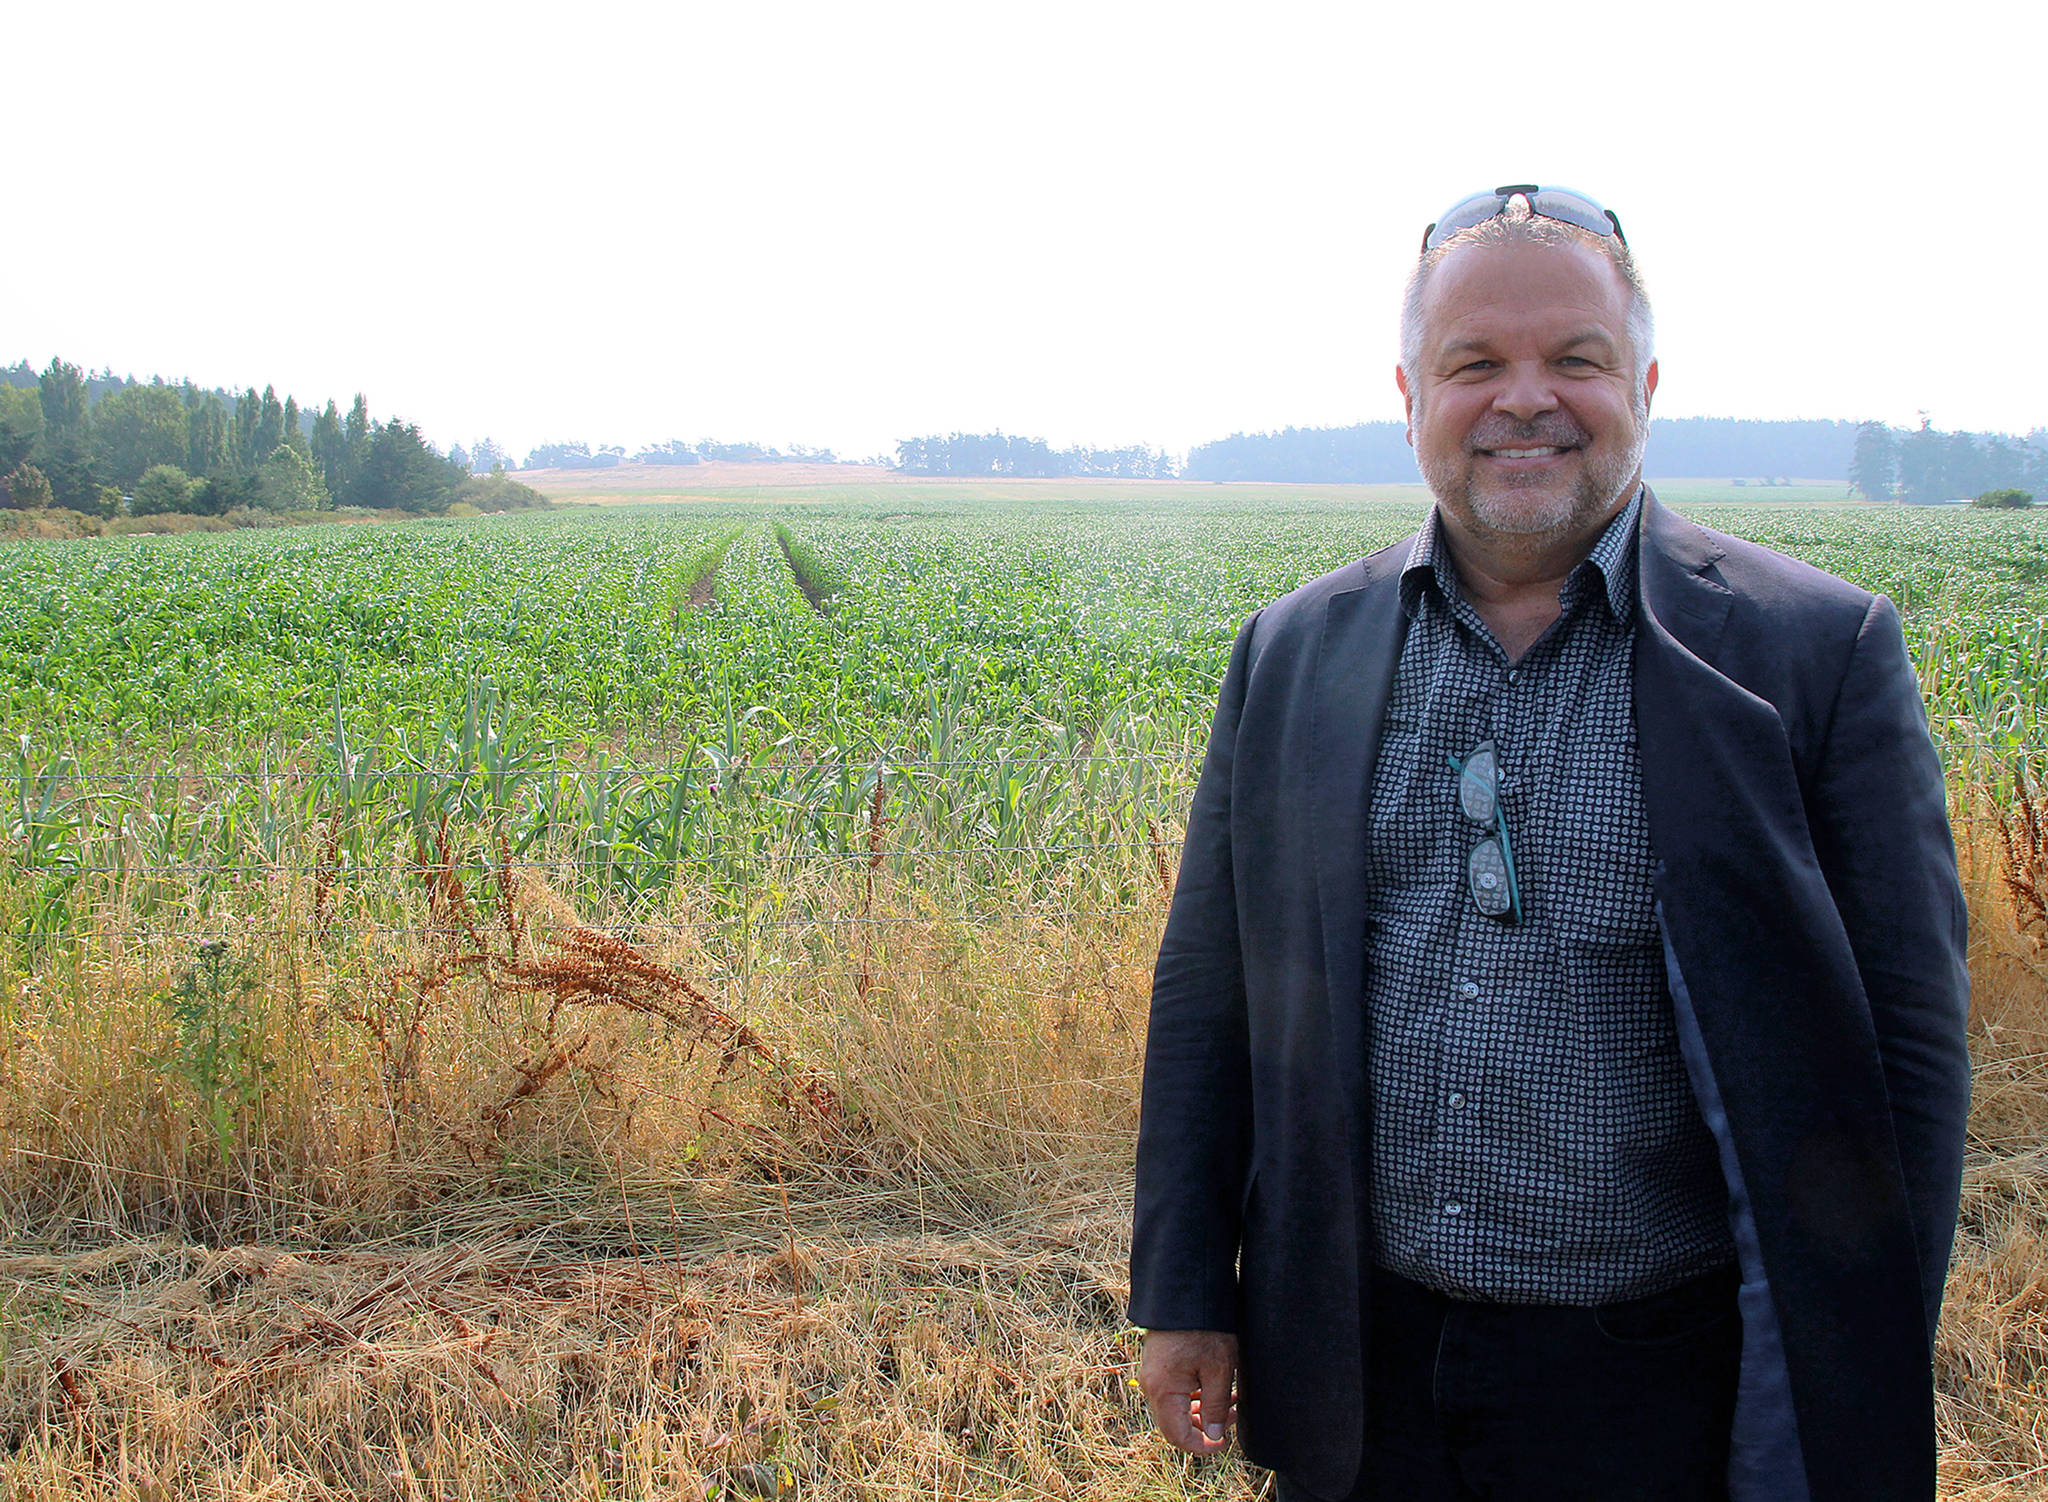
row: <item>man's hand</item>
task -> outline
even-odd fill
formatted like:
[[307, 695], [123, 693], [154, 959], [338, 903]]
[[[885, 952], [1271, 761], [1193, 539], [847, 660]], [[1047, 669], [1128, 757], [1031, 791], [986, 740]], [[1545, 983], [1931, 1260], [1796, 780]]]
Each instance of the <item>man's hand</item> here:
[[1155, 1424], [1170, 1443], [1193, 1455], [1210, 1455], [1225, 1448], [1235, 1416], [1233, 1386], [1240, 1348], [1236, 1336], [1224, 1331], [1148, 1331], [1142, 1346], [1138, 1379]]

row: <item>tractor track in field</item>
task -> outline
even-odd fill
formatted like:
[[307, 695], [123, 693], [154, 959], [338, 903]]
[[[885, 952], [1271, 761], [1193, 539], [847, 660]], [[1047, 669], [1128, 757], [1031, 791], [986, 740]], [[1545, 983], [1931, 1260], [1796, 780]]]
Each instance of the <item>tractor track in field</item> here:
[[815, 612], [821, 616], [830, 617], [830, 597], [834, 591], [830, 584], [817, 578], [809, 563], [792, 544], [792, 537], [788, 529], [778, 522], [774, 527], [776, 539], [798, 588]]
[[680, 603], [691, 610], [705, 610], [715, 603], [718, 573], [730, 549], [747, 529], [735, 526], [692, 558], [688, 566], [689, 578]]

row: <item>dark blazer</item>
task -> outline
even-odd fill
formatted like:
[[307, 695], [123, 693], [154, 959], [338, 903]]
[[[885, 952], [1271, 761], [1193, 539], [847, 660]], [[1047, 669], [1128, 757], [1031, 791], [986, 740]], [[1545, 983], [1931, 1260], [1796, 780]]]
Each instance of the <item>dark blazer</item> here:
[[[1643, 510], [1633, 688], [1658, 912], [1679, 1036], [1702, 1112], [1719, 1142], [1743, 1276], [1744, 1357], [1729, 1480], [1735, 1502], [1877, 1502], [1934, 1495], [1931, 1349], [1958, 1202], [1967, 1094], [1965, 928], [1940, 768], [1896, 614], [1888, 601], [1764, 548], [1693, 526], [1650, 499]], [[1230, 1330], [1240, 1335], [1239, 1416], [1245, 1454], [1324, 1496], [1345, 1496], [1360, 1468], [1366, 1343], [1361, 1294], [1371, 1243], [1364, 1108], [1365, 808], [1382, 717], [1406, 625], [1397, 594], [1405, 542], [1305, 584], [1247, 620], [1230, 655], [1154, 980], [1137, 1159], [1130, 1318], [1145, 1328]]]

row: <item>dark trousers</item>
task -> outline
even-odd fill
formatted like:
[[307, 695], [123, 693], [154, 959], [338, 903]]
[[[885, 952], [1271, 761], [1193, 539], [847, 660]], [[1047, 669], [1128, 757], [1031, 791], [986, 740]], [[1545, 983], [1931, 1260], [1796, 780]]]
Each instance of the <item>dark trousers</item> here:
[[[1707, 1502], [1726, 1498], [1725, 1476], [1740, 1350], [1733, 1267], [1648, 1298], [1593, 1308], [1514, 1306], [1456, 1301], [1390, 1274], [1373, 1275], [1364, 1463], [1358, 1487], [1344, 1502]], [[1278, 1486], [1279, 1502], [1325, 1502], [1286, 1481]]]

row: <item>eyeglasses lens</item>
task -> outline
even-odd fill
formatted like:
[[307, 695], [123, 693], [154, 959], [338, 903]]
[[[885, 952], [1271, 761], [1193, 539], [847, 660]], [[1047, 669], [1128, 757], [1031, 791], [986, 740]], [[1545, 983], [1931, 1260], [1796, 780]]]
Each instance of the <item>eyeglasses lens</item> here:
[[1454, 754], [1447, 759], [1458, 776], [1458, 799], [1462, 814], [1489, 833], [1468, 852], [1468, 889], [1481, 914], [1520, 922], [1521, 912], [1512, 854], [1501, 813], [1499, 792], [1500, 770], [1498, 750], [1490, 740], [1479, 743], [1462, 762]]
[[1424, 253], [1461, 231], [1480, 224], [1502, 212], [1508, 201], [1496, 192], [1472, 195], [1451, 207], [1425, 232]]
[[1612, 235], [1626, 244], [1617, 216], [1595, 201], [1568, 189], [1518, 184], [1471, 196], [1451, 207], [1426, 231], [1423, 248], [1425, 254], [1464, 229], [1471, 228], [1505, 211], [1514, 196], [1526, 196], [1533, 214], [1570, 224], [1601, 236]]
[[1498, 838], [1488, 837], [1473, 848], [1468, 859], [1468, 884], [1472, 897], [1481, 912], [1490, 917], [1499, 917], [1509, 912], [1512, 904], [1512, 892], [1507, 865]]
[[1538, 215], [1571, 224], [1604, 236], [1612, 233], [1613, 229], [1604, 210], [1587, 200], [1564, 190], [1546, 189], [1531, 197], [1531, 211]]
[[1490, 741], [1475, 749], [1462, 765], [1459, 778], [1459, 798], [1461, 808], [1466, 817], [1482, 825], [1491, 826], [1495, 821], [1498, 805], [1498, 754]]

